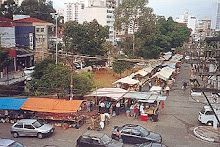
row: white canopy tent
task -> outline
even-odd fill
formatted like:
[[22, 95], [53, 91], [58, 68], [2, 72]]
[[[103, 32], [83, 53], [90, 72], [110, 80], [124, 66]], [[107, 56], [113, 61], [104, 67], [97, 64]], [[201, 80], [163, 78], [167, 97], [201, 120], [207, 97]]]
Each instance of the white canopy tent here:
[[113, 99], [117, 101], [118, 100], [124, 96], [127, 92], [128, 91], [120, 88], [101, 88], [99, 89], [98, 89], [87, 95], [84, 97], [108, 97]]
[[114, 84], [122, 83], [123, 84], [134, 85], [139, 83], [139, 81], [131, 78], [129, 77], [124, 77], [126, 78], [122, 78], [113, 83]]

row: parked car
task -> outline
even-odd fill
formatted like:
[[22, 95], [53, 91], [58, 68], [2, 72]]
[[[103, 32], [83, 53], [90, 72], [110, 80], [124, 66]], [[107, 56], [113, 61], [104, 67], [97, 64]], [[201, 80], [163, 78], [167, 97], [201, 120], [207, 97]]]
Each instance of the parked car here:
[[116, 133], [117, 131], [118, 130], [121, 136], [121, 138], [123, 141], [123, 143], [138, 144], [140, 144], [148, 142], [162, 142], [162, 138], [160, 134], [153, 132], [149, 131], [141, 126], [137, 125], [134, 125], [128, 124], [121, 127], [115, 126], [112, 130], [112, 139], [117, 139]]
[[33, 72], [34, 72], [34, 70], [35, 66], [31, 66], [33, 67], [25, 68], [24, 71], [25, 79], [29, 81], [30, 80], [33, 78], [31, 77]]
[[77, 147], [122, 147], [123, 145], [123, 143], [119, 142], [113, 142], [111, 138], [105, 134], [100, 132], [97, 132], [89, 131], [85, 133], [77, 139]]
[[20, 143], [10, 139], [1, 139], [0, 137], [0, 147], [26, 147], [24, 145]]
[[47, 124], [44, 124], [35, 119], [24, 119], [20, 120], [11, 127], [11, 134], [12, 134], [14, 138], [16, 138], [20, 136], [36, 136], [41, 139], [42, 138], [49, 135], [53, 133], [55, 128], [51, 125]]
[[135, 145], [135, 147], [166, 147], [166, 145], [160, 143], [154, 142], [145, 142], [147, 143], [139, 144]]

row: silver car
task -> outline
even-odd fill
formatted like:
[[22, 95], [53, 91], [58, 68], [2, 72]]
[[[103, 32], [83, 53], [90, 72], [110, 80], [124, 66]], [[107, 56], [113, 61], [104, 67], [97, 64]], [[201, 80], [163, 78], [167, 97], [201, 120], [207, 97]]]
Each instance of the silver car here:
[[41, 139], [42, 138], [49, 135], [53, 133], [55, 128], [51, 125], [47, 124], [43, 124], [38, 121], [39, 120], [33, 119], [24, 119], [20, 120], [11, 127], [11, 134], [12, 134], [14, 138], [16, 138], [20, 136], [36, 136]]
[[0, 147], [26, 147], [24, 145], [20, 143], [13, 140], [7, 139], [1, 139], [0, 137]]

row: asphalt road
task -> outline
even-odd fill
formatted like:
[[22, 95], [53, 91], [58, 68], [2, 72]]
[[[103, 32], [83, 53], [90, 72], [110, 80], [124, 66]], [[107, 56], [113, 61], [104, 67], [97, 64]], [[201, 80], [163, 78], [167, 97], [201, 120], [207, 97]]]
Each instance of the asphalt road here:
[[[165, 102], [165, 108], [160, 110], [159, 121], [157, 122], [152, 122], [151, 120], [145, 121], [135, 120], [132, 118], [127, 118], [124, 113], [119, 116], [112, 118], [109, 125], [105, 129], [103, 132], [110, 136], [112, 127], [116, 125], [120, 126], [128, 123], [131, 124], [137, 124], [141, 125], [149, 130], [156, 132], [162, 135], [163, 141], [164, 144], [170, 147], [220, 147], [220, 145], [202, 141], [195, 137], [192, 132], [192, 128], [200, 125], [197, 120], [198, 116], [198, 112], [203, 108], [203, 104], [199, 103], [192, 99], [189, 95], [189, 89], [184, 92], [181, 88], [182, 80], [189, 79], [189, 66], [183, 65], [181, 68], [180, 73], [177, 77], [176, 82], [170, 92], [170, 95]], [[56, 127], [54, 134], [50, 137], [42, 139], [40, 139], [33, 137], [22, 137], [14, 139], [10, 133], [10, 127], [12, 124], [3, 123], [5, 124], [0, 124], [0, 138], [8, 138], [13, 139], [24, 144], [28, 147], [42, 147], [46, 145], [57, 145], [61, 147], [72, 147], [76, 145], [76, 141], [78, 137], [82, 134], [87, 131], [87, 125], [85, 124], [79, 129], [70, 128], [66, 130], [62, 130], [60, 127]], [[205, 101], [204, 97], [198, 97], [199, 101]], [[130, 145], [124, 145], [127, 146], [132, 146]]]

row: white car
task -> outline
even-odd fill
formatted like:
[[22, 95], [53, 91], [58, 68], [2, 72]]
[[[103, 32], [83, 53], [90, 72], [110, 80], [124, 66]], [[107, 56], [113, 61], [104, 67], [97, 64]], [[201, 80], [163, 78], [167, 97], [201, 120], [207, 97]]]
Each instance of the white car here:
[[1, 139], [0, 137], [0, 147], [26, 147], [24, 145], [20, 143], [13, 140], [7, 139]]
[[25, 79], [27, 80], [31, 80], [32, 77], [31, 76], [34, 71], [34, 67], [35, 68], [33, 65], [32, 67], [26, 68], [24, 70]]
[[185, 60], [189, 60], [191, 58], [189, 56], [185, 56]]

